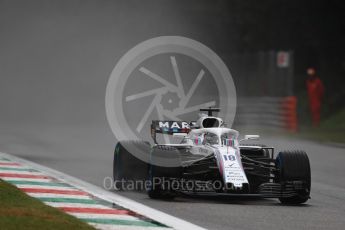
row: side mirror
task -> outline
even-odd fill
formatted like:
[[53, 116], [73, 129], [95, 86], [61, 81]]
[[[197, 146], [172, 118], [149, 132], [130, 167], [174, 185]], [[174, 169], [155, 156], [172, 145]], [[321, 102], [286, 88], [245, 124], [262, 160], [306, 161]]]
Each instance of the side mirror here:
[[245, 135], [244, 138], [246, 140], [256, 140], [260, 138], [260, 136], [258, 135]]
[[260, 136], [258, 135], [246, 135], [243, 137], [245, 138], [239, 141], [248, 140], [256, 140], [260, 138]]
[[173, 136], [176, 137], [185, 137], [189, 134], [185, 133], [173, 133]]

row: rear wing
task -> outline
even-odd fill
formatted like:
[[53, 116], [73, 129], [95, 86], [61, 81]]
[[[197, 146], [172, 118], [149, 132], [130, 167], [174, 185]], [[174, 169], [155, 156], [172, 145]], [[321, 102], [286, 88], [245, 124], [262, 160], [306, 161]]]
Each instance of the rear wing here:
[[172, 135], [176, 133], [189, 133], [191, 129], [190, 125], [188, 122], [182, 121], [167, 121], [153, 120], [151, 126], [151, 136], [153, 139], [155, 144], [156, 142], [157, 144], [156, 138], [156, 134], [159, 133], [165, 134]]

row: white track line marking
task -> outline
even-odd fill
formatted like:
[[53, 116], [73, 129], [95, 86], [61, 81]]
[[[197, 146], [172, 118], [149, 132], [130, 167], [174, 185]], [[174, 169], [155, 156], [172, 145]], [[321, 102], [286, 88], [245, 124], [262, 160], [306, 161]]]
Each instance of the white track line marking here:
[[73, 198], [86, 199], [90, 198], [89, 196], [85, 195], [75, 195], [67, 194], [69, 195], [63, 194], [59, 194], [43, 193], [26, 193], [29, 195], [33, 197], [40, 198]]
[[22, 171], [8, 170], [1, 170], [0, 168], [0, 173], [16, 174], [27, 175], [44, 175], [44, 174], [40, 172], [30, 171], [31, 172], [26, 171]]
[[55, 186], [39, 185], [28, 185], [22, 184], [18, 184], [14, 186], [17, 186], [15, 187], [26, 189], [24, 188], [40, 189], [49, 189], [60, 190], [77, 191], [81, 191], [73, 187], [69, 187]]
[[24, 178], [8, 177], [0, 177], [2, 179], [6, 181], [15, 181], [13, 180], [18, 181], [16, 180], [25, 181], [41, 182], [52, 182], [52, 180], [48, 178], [44, 179], [46, 178]]
[[[9, 168], [25, 168], [21, 165], [0, 165], [0, 167]], [[7, 163], [14, 163], [10, 161], [10, 162]]]
[[[137, 226], [133, 226], [117, 225], [103, 224], [87, 223], [93, 226], [98, 229], [107, 230], [167, 230], [170, 228], [160, 227], [153, 227]], [[185, 230], [189, 230], [187, 227]]]
[[18, 166], [19, 167], [10, 167], [6, 166], [4, 167], [0, 166], [0, 170], [2, 173], [9, 172], [14, 173], [14, 172], [18, 173], [23, 172], [38, 172], [32, 169]]
[[[120, 195], [113, 192], [107, 191], [99, 187], [86, 182], [53, 169], [35, 163], [12, 155], [4, 153], [0, 153], [3, 157], [7, 158], [16, 162], [22, 163], [28, 166], [45, 173], [55, 178], [72, 185], [95, 196], [107, 201], [114, 203], [120, 206], [124, 207], [156, 221], [166, 225], [172, 227], [177, 230], [204, 230], [206, 229], [196, 225], [168, 214], [152, 208]], [[54, 194], [40, 194], [42, 195], [37, 197], [58, 197]], [[89, 196], [80, 196], [78, 198], [86, 198]], [[40, 195], [36, 193], [31, 196], [36, 196]], [[72, 197], [70, 196], [62, 195], [64, 196], [59, 197]], [[157, 227], [151, 229], [158, 230]], [[146, 226], [145, 230], [149, 230]]]
[[109, 208], [105, 206], [104, 205], [96, 204], [88, 204], [76, 203], [72, 203], [56, 202], [43, 202], [46, 204], [53, 207], [65, 207], [82, 208]]
[[100, 219], [111, 219], [128, 220], [139, 220], [139, 219], [133, 216], [129, 215], [125, 215], [109, 214], [97, 214], [79, 213], [68, 213], [79, 218], [83, 218]]

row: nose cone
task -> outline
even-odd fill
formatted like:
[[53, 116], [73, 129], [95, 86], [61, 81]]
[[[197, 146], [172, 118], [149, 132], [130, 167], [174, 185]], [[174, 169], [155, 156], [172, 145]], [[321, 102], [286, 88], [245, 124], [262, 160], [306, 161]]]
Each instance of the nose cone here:
[[237, 149], [235, 147], [231, 146], [221, 145], [223, 146], [219, 146], [218, 148], [220, 152], [225, 153], [231, 154], [235, 154]]

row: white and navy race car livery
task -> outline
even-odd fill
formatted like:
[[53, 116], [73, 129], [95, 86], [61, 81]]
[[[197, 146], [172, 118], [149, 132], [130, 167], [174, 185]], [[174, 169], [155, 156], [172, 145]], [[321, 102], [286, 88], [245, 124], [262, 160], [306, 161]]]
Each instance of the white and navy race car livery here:
[[[275, 158], [274, 148], [256, 144], [243, 144], [243, 141], [257, 139], [259, 135], [246, 135], [243, 140], [239, 140], [239, 131], [225, 127], [222, 118], [212, 116], [212, 112], [219, 112], [218, 108], [201, 109], [209, 114], [202, 114], [196, 122], [176, 121], [165, 121], [153, 120], [151, 126], [152, 146], [148, 142], [134, 141], [122, 141], [117, 144], [114, 156], [114, 180], [148, 180], [147, 193], [152, 198], [172, 198], [179, 195], [206, 195], [237, 196], [255, 196], [273, 198], [278, 198], [282, 203], [297, 204], [306, 202], [310, 197], [310, 166], [307, 154], [302, 151], [288, 151], [280, 152]], [[131, 151], [143, 151], [147, 157], [139, 159]]]

